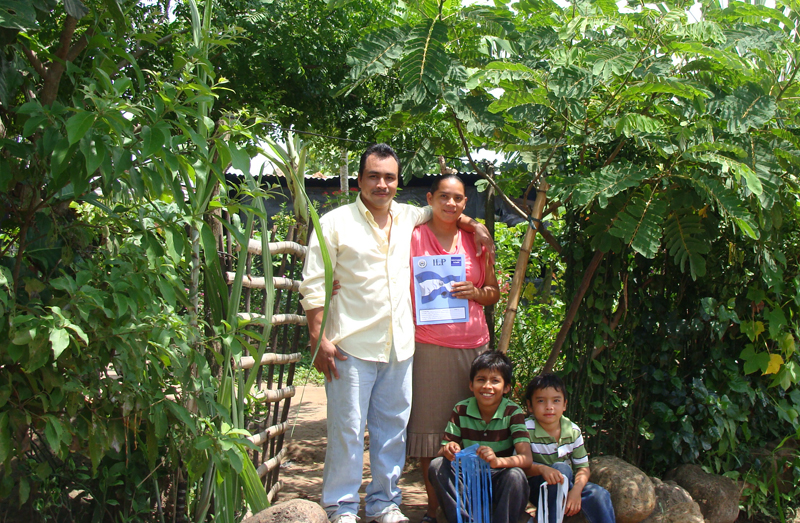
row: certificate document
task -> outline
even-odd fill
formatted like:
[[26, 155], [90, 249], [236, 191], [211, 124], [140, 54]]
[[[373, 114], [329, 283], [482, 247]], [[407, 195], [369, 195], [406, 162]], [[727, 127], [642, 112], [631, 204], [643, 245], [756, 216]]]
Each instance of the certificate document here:
[[413, 270], [413, 282], [415, 294], [416, 321], [418, 325], [453, 323], [469, 322], [469, 300], [454, 298], [451, 293], [453, 282], [461, 282], [466, 280], [465, 254], [460, 254], [454, 255], [418, 256], [412, 258]]

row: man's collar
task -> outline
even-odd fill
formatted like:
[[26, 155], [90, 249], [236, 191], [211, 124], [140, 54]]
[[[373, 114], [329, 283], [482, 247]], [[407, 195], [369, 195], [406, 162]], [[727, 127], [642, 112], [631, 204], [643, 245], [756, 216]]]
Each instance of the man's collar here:
[[[477, 399], [473, 396], [467, 406], [466, 414], [471, 417], [479, 419], [482, 419], [482, 415], [480, 411], [479, 407], [477, 403]], [[503, 397], [496, 410], [492, 418], [493, 419], [502, 419], [506, 407], [510, 399]]]
[[[363, 216], [372, 223], [375, 223], [374, 215], [366, 206], [363, 202], [361, 196], [360, 190], [355, 202], [360, 213]], [[393, 220], [396, 216], [396, 203], [394, 199], [392, 199], [389, 210], [389, 214]]]

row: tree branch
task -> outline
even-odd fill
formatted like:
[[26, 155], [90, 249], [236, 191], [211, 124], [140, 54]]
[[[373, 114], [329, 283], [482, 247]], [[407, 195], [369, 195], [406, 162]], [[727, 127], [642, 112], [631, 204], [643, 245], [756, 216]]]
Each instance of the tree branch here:
[[796, 56], [795, 59], [795, 66], [793, 71], [790, 77], [787, 81], [785, 85], [781, 89], [778, 94], [776, 98], [776, 102], [781, 100], [782, 97], [787, 88], [791, 85], [797, 73], [800, 68], [800, 61], [799, 63]]
[[527, 214], [518, 207], [500, 188], [495, 181], [479, 168], [472, 157], [460, 124], [460, 121], [454, 111], [452, 113], [456, 127], [469, 162], [479, 175], [483, 178], [488, 181], [490, 185], [494, 188], [503, 200], [517, 213], [522, 217], [527, 219]]
[[542, 373], [547, 373], [552, 371], [557, 361], [563, 345], [577, 313], [581, 303], [590, 285], [594, 275], [604, 256], [605, 252], [598, 250], [594, 255], [584, 274], [582, 281], [571, 303], [561, 328], [557, 336], [548, 358], [542, 370]]
[[23, 52], [34, 69], [44, 80], [47, 74], [47, 70], [40, 60], [35, 52], [28, 48], [24, 45], [25, 44], [21, 45]]

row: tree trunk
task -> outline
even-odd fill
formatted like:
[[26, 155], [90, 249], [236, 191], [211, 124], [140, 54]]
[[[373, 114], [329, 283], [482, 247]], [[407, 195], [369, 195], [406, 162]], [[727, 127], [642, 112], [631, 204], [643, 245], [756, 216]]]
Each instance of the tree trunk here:
[[603, 258], [605, 253], [601, 251], [596, 251], [593, 258], [586, 270], [579, 288], [574, 297], [571, 303], [563, 324], [558, 334], [554, 345], [542, 371], [543, 373], [552, 372], [561, 350], [563, 344], [570, 329], [585, 294], [599, 265]]
[[349, 182], [348, 178], [349, 174], [348, 169], [348, 152], [346, 147], [340, 147], [340, 166], [339, 170], [340, 184], [340, 190], [343, 195], [347, 195], [349, 190]]
[[[523, 241], [515, 269], [503, 322], [500, 340], [497, 349], [503, 353], [507, 352], [515, 320], [517, 308], [521, 294], [531, 250], [535, 237], [536, 232], [541, 226], [541, 222], [535, 227], [529, 226]], [[531, 214], [533, 220], [541, 220], [549, 186], [546, 180], [542, 180]]]

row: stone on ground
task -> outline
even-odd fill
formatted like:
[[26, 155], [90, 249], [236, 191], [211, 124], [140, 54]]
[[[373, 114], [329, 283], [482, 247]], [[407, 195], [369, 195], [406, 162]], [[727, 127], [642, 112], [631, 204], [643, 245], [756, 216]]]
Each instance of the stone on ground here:
[[686, 490], [673, 481], [662, 482], [659, 478], [650, 477], [654, 487], [656, 498], [656, 506], [650, 516], [643, 521], [643, 523], [704, 523], [704, 519], [699, 506], [692, 498]]
[[612, 456], [601, 456], [590, 459], [591, 476], [590, 481], [603, 487], [609, 491], [614, 509], [617, 523], [639, 523], [651, 514], [656, 505], [656, 499], [654, 486], [646, 474], [636, 467], [619, 458]]
[[672, 480], [687, 490], [699, 507], [707, 523], [733, 523], [739, 515], [739, 503], [740, 493], [735, 482], [727, 477], [706, 473], [699, 465], [682, 465], [670, 471], [664, 476], [664, 480]]
[[328, 523], [326, 512], [317, 504], [307, 500], [299, 499], [295, 499], [282, 503], [276, 504], [244, 520], [242, 523]]

